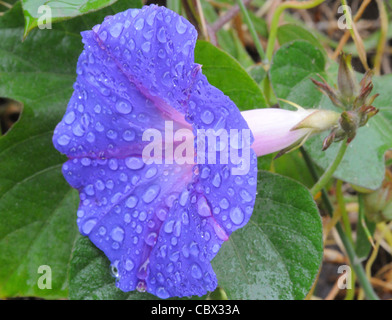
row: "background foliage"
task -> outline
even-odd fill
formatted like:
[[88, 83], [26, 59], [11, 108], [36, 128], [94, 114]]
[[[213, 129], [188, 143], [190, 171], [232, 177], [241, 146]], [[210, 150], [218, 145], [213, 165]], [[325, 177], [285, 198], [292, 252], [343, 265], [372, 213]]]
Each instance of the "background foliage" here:
[[[364, 53], [375, 72], [374, 91], [381, 94], [373, 105], [381, 110], [358, 134], [324, 192], [313, 197], [309, 191], [316, 179], [332, 162], [337, 152], [337, 145], [333, 145], [325, 152], [321, 151], [322, 141], [327, 133], [311, 138], [301, 151], [296, 151], [274, 160], [269, 155], [259, 159], [258, 195], [252, 219], [246, 227], [234, 233], [212, 262], [221, 288], [229, 299], [248, 299], [367, 298], [366, 284], [370, 284], [382, 298], [391, 298], [392, 268], [392, 230], [387, 218], [373, 222], [366, 214], [364, 199], [390, 182], [392, 135], [392, 102], [391, 50], [388, 42], [392, 35], [388, 13], [391, 3], [387, 1], [381, 8], [378, 1], [369, 1], [363, 13], [364, 17], [356, 22], [362, 46], [358, 46], [350, 39], [343, 41], [345, 31], [337, 28], [339, 1], [317, 1], [322, 5], [308, 10], [285, 10], [275, 34], [277, 40], [273, 57], [269, 62], [252, 37], [252, 27], [257, 35], [257, 40], [265, 50], [271, 34], [273, 15], [281, 1], [243, 1], [249, 4], [247, 14], [241, 13], [234, 0], [156, 1], [181, 13], [193, 23], [199, 32], [195, 61], [203, 65], [203, 72], [211, 83], [231, 98], [241, 110], [270, 107], [290, 108], [288, 104], [278, 103], [280, 98], [295, 102], [306, 108], [336, 109], [328, 99], [316, 90], [310, 79], [321, 75], [333, 86], [336, 82], [337, 74], [336, 51], [343, 43], [342, 50], [353, 54], [358, 76], [366, 69], [359, 58]], [[126, 293], [116, 289], [107, 258], [76, 230], [76, 212], [79, 200], [76, 191], [69, 187], [61, 173], [61, 165], [66, 159], [53, 148], [51, 140], [55, 126], [61, 120], [73, 90], [72, 86], [76, 78], [76, 61], [83, 48], [80, 33], [101, 22], [105, 16], [147, 3], [141, 0], [86, 0], [65, 5], [60, 1], [21, 0], [0, 2], [0, 114], [2, 134], [0, 140], [0, 298], [27, 296], [54, 299], [157, 299], [151, 295], [134, 292]], [[336, 291], [337, 265], [353, 263], [353, 256], [360, 271], [367, 267], [365, 276], [358, 274], [357, 289]], [[52, 29], [40, 29], [37, 9], [42, 3], [53, 7]], [[39, 265], [49, 265], [53, 270], [52, 290], [38, 289]], [[360, 10], [361, 1], [350, 1], [354, 14]], [[329, 284], [324, 280], [332, 274], [335, 283]], [[340, 239], [334, 228], [342, 231], [346, 238]], [[347, 251], [346, 241], [356, 252]], [[335, 27], [325, 27], [326, 22], [335, 23]], [[386, 18], [380, 20], [384, 9]]]

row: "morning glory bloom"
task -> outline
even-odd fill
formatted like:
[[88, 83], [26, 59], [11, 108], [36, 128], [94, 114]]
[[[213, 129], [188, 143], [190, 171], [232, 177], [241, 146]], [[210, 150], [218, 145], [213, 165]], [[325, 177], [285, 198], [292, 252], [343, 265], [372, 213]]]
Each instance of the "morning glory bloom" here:
[[[194, 63], [194, 49], [197, 36], [196, 30], [187, 20], [166, 8], [152, 5], [137, 9], [132, 9], [105, 18], [102, 24], [82, 33], [84, 47], [77, 64], [77, 79], [65, 115], [55, 129], [53, 142], [56, 149], [69, 157], [62, 170], [65, 178], [71, 186], [79, 191], [80, 203], [77, 213], [77, 222], [80, 232], [89, 238], [110, 260], [117, 287], [126, 292], [134, 290], [149, 292], [161, 298], [203, 295], [217, 287], [217, 279], [210, 263], [232, 232], [245, 226], [251, 217], [256, 196], [257, 166], [256, 154], [250, 147], [254, 139], [246, 122], [233, 102], [219, 90], [208, 83], [200, 65]], [[187, 153], [189, 146], [174, 133], [193, 132], [192, 148], [194, 161], [166, 161], [167, 150], [177, 151], [181, 146]], [[159, 149], [158, 141], [144, 135], [148, 130], [161, 133], [162, 158], [155, 161], [153, 153], [149, 162], [142, 156], [145, 149], [156, 143], [154, 150]], [[175, 160], [182, 155], [178, 152]]]

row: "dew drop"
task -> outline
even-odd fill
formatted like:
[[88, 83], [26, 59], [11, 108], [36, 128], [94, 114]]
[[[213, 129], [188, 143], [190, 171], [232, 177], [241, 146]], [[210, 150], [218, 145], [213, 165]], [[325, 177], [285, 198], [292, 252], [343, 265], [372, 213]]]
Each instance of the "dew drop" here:
[[114, 171], [118, 169], [118, 161], [115, 159], [110, 159], [108, 165], [111, 170], [115, 170]]
[[83, 224], [82, 229], [83, 233], [87, 235], [90, 234], [90, 233], [95, 226], [97, 222], [95, 219], [91, 219], [89, 220], [88, 220]]
[[184, 190], [181, 194], [179, 198], [179, 203], [181, 206], [185, 206], [188, 200], [189, 196], [189, 191], [185, 190]]
[[129, 157], [125, 159], [125, 163], [128, 168], [133, 170], [137, 170], [142, 168], [144, 165], [144, 163], [142, 159], [141, 158], [133, 157]]
[[70, 124], [72, 124], [74, 122], [75, 118], [75, 114], [72, 110], [71, 112], [67, 113], [64, 118], [64, 122], [69, 125]]
[[126, 223], [130, 223], [131, 219], [131, 218], [130, 214], [126, 213], [124, 216], [124, 222]]
[[152, 167], [150, 168], [146, 171], [145, 176], [148, 180], [149, 179], [153, 177], [157, 174], [157, 169], [156, 167]]
[[128, 208], [132, 208], [136, 207], [136, 206], [138, 202], [138, 198], [135, 196], [131, 196], [127, 199], [126, 204], [126, 205]]
[[197, 202], [198, 208], [198, 213], [200, 216], [205, 217], [211, 216], [211, 209], [206, 200], [203, 196], [199, 198]]
[[174, 225], [175, 221], [173, 220], [171, 220], [167, 222], [164, 227], [164, 231], [167, 233], [172, 233], [174, 228]]
[[159, 42], [164, 43], [167, 41], [166, 37], [166, 33], [164, 27], [161, 27], [157, 34], [157, 38]]
[[187, 29], [187, 25], [183, 22], [181, 17], [180, 16], [176, 23], [176, 29], [179, 34], [183, 34], [185, 33]]
[[142, 198], [145, 203], [149, 203], [151, 202], [159, 195], [160, 191], [160, 186], [158, 185], [152, 185], [146, 190], [142, 197]]
[[129, 114], [132, 110], [133, 109], [131, 104], [127, 102], [123, 101], [118, 101], [116, 104], [116, 109], [119, 113], [124, 114]]
[[216, 173], [216, 174], [212, 180], [212, 184], [217, 188], [219, 188], [221, 184], [221, 177], [219, 173]]
[[93, 185], [91, 184], [90, 184], [86, 186], [85, 189], [85, 193], [90, 196], [93, 196], [95, 194]]
[[107, 38], [107, 33], [105, 30], [103, 31], [99, 34], [99, 39], [100, 37], [101, 41], [105, 41]]
[[150, 246], [154, 246], [154, 245], [156, 242], [157, 237], [157, 233], [153, 232], [149, 234], [145, 240], [146, 244]]
[[122, 242], [124, 238], [124, 230], [120, 227], [115, 227], [111, 232], [110, 234], [112, 239], [115, 241], [120, 242]]
[[201, 279], [202, 275], [202, 273], [201, 269], [197, 264], [193, 264], [191, 268], [191, 274], [193, 278], [197, 279]]
[[168, 298], [169, 296], [169, 294], [164, 287], [160, 287], [156, 290], [156, 294], [159, 298], [164, 299]]
[[117, 132], [113, 130], [108, 130], [106, 134], [106, 135], [108, 138], [113, 140], [117, 138]]
[[124, 131], [124, 132], [122, 136], [124, 140], [130, 142], [128, 141], [133, 141], [135, 138], [135, 132], [131, 130], [128, 130]]
[[128, 271], [132, 271], [134, 267], [134, 264], [132, 260], [128, 259], [125, 262], [125, 269]]
[[250, 202], [254, 199], [253, 198], [245, 189], [243, 189], [240, 191], [240, 195], [242, 199], [246, 202]]
[[205, 110], [201, 115], [201, 119], [204, 123], [208, 125], [212, 123], [214, 119], [214, 114], [209, 110]]
[[117, 38], [118, 38], [121, 33], [123, 29], [123, 27], [122, 23], [119, 23], [119, 22], [115, 24], [110, 27], [109, 31], [112, 37]]
[[64, 135], [60, 136], [57, 140], [58, 144], [62, 146], [64, 146], [68, 145], [71, 139], [68, 135]]
[[140, 30], [144, 27], [144, 20], [143, 18], [139, 18], [135, 23], [134, 25], [135, 29], [139, 31]]
[[205, 166], [205, 168], [204, 166], [201, 172], [201, 178], [204, 179], [208, 178], [208, 177], [210, 173], [210, 168], [209, 168]]
[[230, 217], [233, 223], [239, 225], [244, 221], [245, 216], [243, 212], [240, 207], [234, 207], [230, 212]]
[[101, 236], [104, 236], [106, 233], [106, 228], [103, 226], [101, 226], [98, 231]]
[[151, 47], [151, 43], [149, 42], [144, 42], [142, 45], [142, 50], [146, 53], [150, 52]]

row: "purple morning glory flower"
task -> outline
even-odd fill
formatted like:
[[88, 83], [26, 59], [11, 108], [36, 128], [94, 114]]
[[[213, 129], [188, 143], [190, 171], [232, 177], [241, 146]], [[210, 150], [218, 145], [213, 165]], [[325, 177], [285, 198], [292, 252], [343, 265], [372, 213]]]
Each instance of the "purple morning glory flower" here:
[[[82, 33], [84, 48], [77, 65], [77, 78], [72, 96], [63, 119], [55, 129], [53, 140], [55, 148], [70, 158], [63, 166], [63, 174], [71, 186], [79, 190], [80, 204], [77, 214], [77, 223], [81, 233], [89, 237], [94, 244], [106, 254], [116, 275], [116, 286], [125, 291], [147, 291], [161, 298], [203, 295], [217, 287], [217, 279], [211, 265], [211, 261], [232, 232], [246, 225], [252, 214], [256, 193], [257, 158], [253, 150], [248, 147], [253, 141], [248, 125], [233, 102], [219, 90], [209, 84], [199, 65], [194, 63], [194, 49], [197, 36], [196, 30], [187, 20], [166, 8], [153, 5], [137, 9], [131, 9], [106, 18], [102, 24]], [[168, 161], [166, 152], [180, 146], [181, 140], [173, 141], [168, 134], [167, 123], [171, 124], [171, 133], [190, 129], [196, 139], [192, 143], [195, 163]], [[143, 152], [152, 142], [142, 136], [150, 129], [162, 134], [163, 161], [144, 161]], [[247, 162], [225, 158], [229, 150], [238, 152], [240, 157], [248, 152]], [[209, 138], [215, 137], [218, 142], [214, 144], [207, 139], [201, 140], [200, 132], [204, 132]], [[212, 154], [217, 163], [209, 161]]]

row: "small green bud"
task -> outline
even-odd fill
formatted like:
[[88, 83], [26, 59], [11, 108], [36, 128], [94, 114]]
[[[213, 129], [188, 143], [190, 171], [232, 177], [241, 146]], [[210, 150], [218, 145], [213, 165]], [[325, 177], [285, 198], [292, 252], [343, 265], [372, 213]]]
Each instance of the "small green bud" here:
[[340, 57], [338, 75], [338, 87], [340, 92], [341, 98], [346, 106], [353, 102], [355, 98], [358, 94], [359, 89], [358, 85], [351, 63], [351, 55], [340, 54]]

